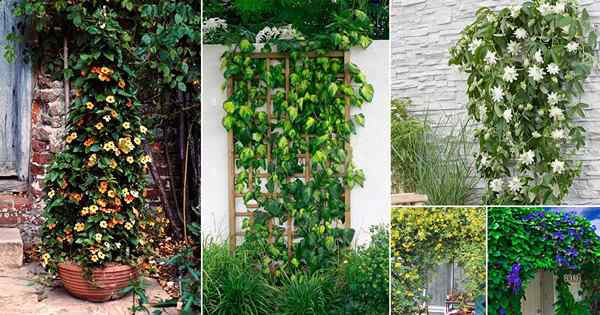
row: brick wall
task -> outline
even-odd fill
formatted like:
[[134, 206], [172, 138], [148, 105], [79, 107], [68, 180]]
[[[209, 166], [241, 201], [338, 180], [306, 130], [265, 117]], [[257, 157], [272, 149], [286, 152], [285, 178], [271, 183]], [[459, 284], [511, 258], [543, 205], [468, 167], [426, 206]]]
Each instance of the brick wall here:
[[[460, 120], [465, 119], [466, 89], [465, 76], [455, 69], [448, 66], [449, 53], [447, 49], [455, 44], [462, 29], [473, 21], [478, 8], [486, 6], [498, 9], [513, 3], [520, 3], [524, 1], [506, 0], [393, 0], [391, 11], [392, 69], [392, 98], [412, 98], [414, 105], [410, 110], [416, 115], [421, 115], [427, 112], [432, 121]], [[578, 122], [587, 129], [587, 145], [576, 158], [584, 163], [582, 175], [577, 179], [565, 203], [570, 204], [600, 204], [600, 70], [597, 66], [585, 85], [586, 93], [582, 99], [592, 106], [586, 113], [586, 118]], [[580, 0], [581, 5], [589, 11], [594, 23], [600, 23], [600, 1], [588, 0]]]

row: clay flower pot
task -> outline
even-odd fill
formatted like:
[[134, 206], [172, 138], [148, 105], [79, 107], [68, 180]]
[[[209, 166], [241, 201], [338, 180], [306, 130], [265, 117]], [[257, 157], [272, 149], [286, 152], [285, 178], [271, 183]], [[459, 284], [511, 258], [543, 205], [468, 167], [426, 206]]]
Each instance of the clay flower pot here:
[[120, 298], [124, 295], [120, 291], [127, 287], [130, 281], [138, 277], [138, 273], [136, 268], [131, 266], [116, 264], [94, 269], [92, 277], [94, 284], [84, 278], [84, 271], [79, 265], [71, 263], [60, 263], [58, 267], [58, 273], [63, 282], [64, 286], [69, 293], [74, 296], [81, 299], [94, 302], [102, 302]]

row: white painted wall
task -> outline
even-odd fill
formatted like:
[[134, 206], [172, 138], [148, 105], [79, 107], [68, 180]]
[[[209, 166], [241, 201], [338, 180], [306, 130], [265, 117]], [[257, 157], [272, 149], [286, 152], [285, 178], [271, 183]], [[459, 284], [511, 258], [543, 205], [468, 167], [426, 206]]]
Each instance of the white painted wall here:
[[[448, 115], [452, 121], [466, 119], [466, 76], [448, 65], [449, 54], [448, 49], [456, 43], [463, 28], [474, 21], [476, 11], [482, 7], [490, 7], [497, 10], [511, 4], [523, 3], [523, 0], [392, 0], [390, 34], [392, 44], [392, 98], [411, 98], [415, 106], [410, 110], [418, 116], [428, 110], [432, 121], [443, 120]], [[576, 179], [572, 188], [564, 203], [569, 205], [582, 204], [600, 204], [600, 123], [600, 70], [596, 67], [585, 83], [583, 101], [591, 105], [586, 111], [587, 117], [578, 122], [587, 129], [586, 146], [575, 158], [583, 163], [582, 175]], [[597, 30], [600, 22], [600, 0], [579, 0], [580, 5], [587, 9]]]
[[[369, 240], [369, 227], [378, 224], [389, 224], [390, 194], [390, 132], [389, 49], [389, 41], [376, 41], [367, 49], [351, 49], [351, 60], [365, 73], [367, 80], [373, 84], [375, 91], [373, 102], [364, 106], [359, 110], [355, 109], [352, 114], [362, 112], [366, 116], [366, 126], [358, 129], [358, 134], [352, 138], [353, 155], [356, 165], [364, 170], [366, 177], [364, 187], [355, 188], [351, 194], [352, 227], [356, 230], [355, 242], [364, 243]], [[214, 45], [204, 45], [203, 49], [202, 94], [202, 202], [202, 230], [205, 237], [211, 239], [226, 240], [228, 231], [227, 147], [226, 132], [221, 123], [224, 113], [222, 106], [226, 96], [221, 88], [224, 81], [220, 67], [220, 57], [227, 47]]]

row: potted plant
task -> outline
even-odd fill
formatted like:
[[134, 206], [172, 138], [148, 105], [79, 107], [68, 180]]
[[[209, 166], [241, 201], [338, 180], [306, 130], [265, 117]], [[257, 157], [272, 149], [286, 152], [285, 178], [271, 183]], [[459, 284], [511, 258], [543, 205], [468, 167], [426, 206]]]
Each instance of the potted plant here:
[[73, 69], [76, 76], [73, 81], [76, 96], [70, 104], [65, 148], [54, 159], [47, 172], [45, 186], [46, 196], [45, 221], [42, 234], [42, 264], [51, 272], [57, 271], [67, 290], [74, 296], [91, 301], [106, 301], [120, 296], [121, 289], [128, 286], [130, 280], [137, 277], [137, 267], [144, 252], [144, 243], [139, 224], [143, 221], [143, 194], [145, 185], [144, 174], [151, 159], [145, 154], [142, 143], [148, 131], [143, 124], [139, 109], [141, 105], [135, 98], [136, 89], [131, 84], [133, 76], [124, 59], [119, 40], [124, 33], [117, 21], [114, 13], [97, 11], [88, 22], [84, 22], [78, 27], [89, 33], [89, 44], [79, 51]]

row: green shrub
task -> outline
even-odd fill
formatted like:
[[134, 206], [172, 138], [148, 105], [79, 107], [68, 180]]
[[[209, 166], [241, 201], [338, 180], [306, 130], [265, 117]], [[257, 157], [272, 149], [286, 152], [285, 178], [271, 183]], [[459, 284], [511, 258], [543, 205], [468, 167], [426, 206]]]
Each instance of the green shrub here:
[[326, 272], [309, 275], [299, 273], [291, 276], [285, 281], [281, 289], [277, 314], [286, 315], [304, 315], [313, 314], [317, 315], [328, 314], [332, 314], [332, 308], [335, 308], [332, 297], [335, 284], [333, 279]]
[[389, 233], [387, 227], [383, 226], [375, 226], [371, 228], [371, 243], [367, 246], [359, 248], [351, 253], [348, 258], [346, 263], [341, 267], [342, 276], [344, 280], [344, 298], [346, 314], [387, 314], [389, 306]]
[[468, 123], [452, 126], [447, 130], [440, 130], [445, 123], [441, 121], [437, 123], [435, 127], [430, 127], [427, 112], [423, 121], [410, 116], [405, 109], [411, 104], [410, 100], [394, 100], [392, 104], [392, 168], [394, 188], [405, 192], [417, 192], [428, 196], [430, 204], [445, 205], [459, 205], [470, 204], [475, 198], [475, 187], [478, 182], [473, 165], [467, 158], [473, 154], [473, 143], [469, 141], [469, 134]]
[[271, 314], [273, 309], [273, 290], [248, 260], [243, 252], [239, 251], [234, 254], [230, 254], [227, 245], [211, 244], [204, 247], [203, 260], [204, 265], [203, 276], [203, 301], [205, 314], [228, 315], [240, 314], [249, 315]]

